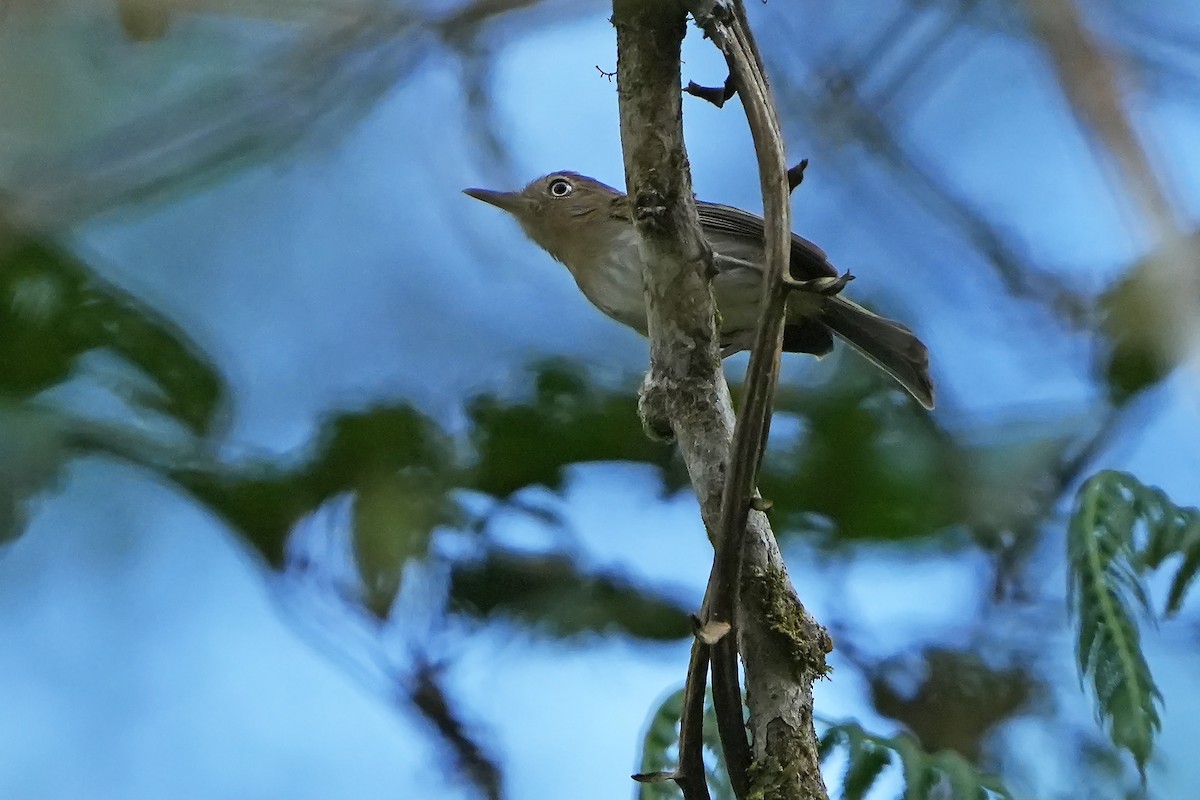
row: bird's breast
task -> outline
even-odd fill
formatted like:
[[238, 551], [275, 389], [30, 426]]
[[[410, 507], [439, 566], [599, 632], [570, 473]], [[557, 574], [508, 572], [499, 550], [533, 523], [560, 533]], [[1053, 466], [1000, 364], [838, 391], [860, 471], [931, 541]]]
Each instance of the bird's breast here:
[[[560, 258], [567, 265], [584, 295], [606, 315], [646, 335], [647, 327], [641, 260], [635, 230], [630, 226], [615, 238], [615, 246], [588, 248], [589, 257], [580, 259], [582, 247], [569, 258]], [[712, 284], [723, 334], [728, 335], [755, 328], [760, 310], [762, 271], [761, 266], [762, 248], [742, 241], [710, 236], [714, 251], [715, 277]], [[824, 300], [820, 296], [797, 293], [788, 302], [788, 319], [808, 316], [817, 313]]]
[[585, 265], [568, 265], [581, 291], [591, 302], [605, 314], [645, 335], [647, 331], [642, 269], [636, 235], [631, 225], [627, 233], [622, 233], [604, 254], [592, 257]]

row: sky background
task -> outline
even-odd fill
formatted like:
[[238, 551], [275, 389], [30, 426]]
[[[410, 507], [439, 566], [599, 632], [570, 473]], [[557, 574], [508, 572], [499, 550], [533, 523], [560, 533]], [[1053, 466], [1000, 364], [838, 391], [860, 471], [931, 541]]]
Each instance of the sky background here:
[[[597, 73], [615, 66], [614, 35], [604, 3], [581, 3], [497, 32], [486, 84], [506, 160], [488, 151], [464, 92], [472, 77], [451, 51], [434, 47], [359, 117], [193, 191], [77, 221], [68, 231], [70, 246], [107, 278], [169, 316], [203, 346], [231, 385], [233, 402], [221, 443], [225, 456], [303, 453], [324, 414], [403, 398], [457, 430], [464, 400], [480, 391], [523, 392], [527, 365], [538, 356], [568, 356], [619, 382], [634, 378], [645, 366], [645, 344], [586, 304], [564, 269], [539, 252], [504, 215], [459, 193], [465, 187], [510, 188], [562, 167], [622, 184], [615, 85]], [[447, 773], [418, 715], [389, 700], [390, 686], [375, 668], [338, 658], [321, 623], [321, 603], [270, 572], [221, 524], [149, 472], [97, 457], [74, 461], [60, 483], [37, 500], [26, 534], [0, 551], [0, 798], [449, 798], [470, 796]], [[1088, 341], [1047, 324], [1043, 309], [1002, 296], [951, 232], [938, 228], [888, 180], [865, 174], [862, 154], [849, 144], [815, 160], [795, 198], [794, 225], [857, 276], [853, 294], [910, 323], [931, 346], [942, 424], [1004, 435], [1014, 417], [1082, 427], [1097, 399], [1085, 365]], [[935, 92], [913, 105], [904, 136], [999, 219], [1019, 250], [1098, 289], [1136, 258], [1146, 245], [1086, 146], [1037, 53], [1005, 36], [979, 34], [961, 42]], [[444, 633], [450, 689], [503, 762], [510, 797], [630, 797], [640, 735], [651, 708], [681, 682], [689, 644], [647, 645], [618, 635], [558, 641], [503, 623]], [[268, 20], [250, 25], [211, 14], [180, 15], [162, 41], [130, 43], [104, 3], [41, 12], [17, 3], [0, 22], [1, 178], [13, 186], [19, 169], [71, 151], [79, 130], [103, 131], [182, 95], [180, 87], [214, 74], [252, 75], [254, 59], [291, 35]], [[923, 557], [872, 545], [832, 554], [792, 542], [785, 553], [800, 595], [819, 620], [838, 619], [858, 630], [857, 644], [882, 657], [927, 643], [959, 643], [980, 633], [971, 621], [987, 588], [983, 559], [969, 551]], [[653, 469], [616, 463], [573, 467], [567, 491], [550, 500], [569, 520], [587, 563], [620, 570], [697, 607], [711, 556], [691, 497], [664, 497]], [[1185, 370], [1144, 399], [1144, 422], [1118, 437], [1095, 465], [1130, 470], [1183, 504], [1199, 503], [1200, 443], [1195, 375]], [[1193, 683], [1200, 657], [1181, 653], [1182, 627], [1146, 630], [1148, 652], [1167, 701], [1159, 760], [1150, 769], [1156, 797], [1183, 797], [1200, 779], [1192, 749], [1200, 707]], [[758, 209], [757, 176], [741, 110], [687, 100], [684, 111], [696, 192], [705, 199]], [[1190, 220], [1200, 208], [1200, 104], [1167, 99], [1139, 107], [1145, 129]], [[817, 685], [817, 713], [889, 732], [896, 726], [872, 711], [862, 678], [834, 652], [834, 679]], [[1052, 702], [1063, 719], [1088, 720], [1091, 701], [1078, 692], [1065, 611], [1041, 646], [1060, 655]], [[692, 32], [685, 44], [685, 78], [716, 85], [726, 74], [718, 52]], [[816, 53], [874, 21], [811, 7]], [[1054, 750], [1052, 728], [1025, 720], [1000, 734], [1029, 753]], [[1069, 790], [1070, 774], [1045, 758], [1022, 769], [1050, 793]], [[60, 391], [64, 403], [120, 409], [85, 378]], [[788, 359], [789, 382], [828, 380], [831, 364]], [[516, 547], [538, 548], [545, 532], [517, 520], [501, 532]], [[803, 129], [784, 116], [791, 159], [816, 154]], [[42, 117], [11, 116], [50, 91]], [[1061, 560], [1049, 562], [1045, 580], [1064, 585]]]

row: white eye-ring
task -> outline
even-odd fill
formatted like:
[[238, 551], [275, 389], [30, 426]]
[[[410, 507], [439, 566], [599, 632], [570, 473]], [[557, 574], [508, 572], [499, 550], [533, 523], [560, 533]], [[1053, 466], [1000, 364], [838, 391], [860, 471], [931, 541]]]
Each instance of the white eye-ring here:
[[550, 182], [548, 189], [551, 196], [558, 198], [566, 197], [572, 193], [574, 188], [570, 182], [563, 178], [557, 178]]

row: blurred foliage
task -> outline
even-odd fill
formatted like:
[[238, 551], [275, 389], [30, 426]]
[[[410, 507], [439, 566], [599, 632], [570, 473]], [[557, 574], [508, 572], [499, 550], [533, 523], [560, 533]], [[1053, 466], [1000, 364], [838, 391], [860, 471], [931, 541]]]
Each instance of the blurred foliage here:
[[38, 402], [42, 394], [81, 374], [85, 355], [112, 354], [138, 374], [106, 376], [105, 387], [120, 397], [135, 413], [168, 419], [196, 436], [211, 433], [220, 420], [225, 391], [218, 373], [196, 345], [178, 327], [129, 294], [99, 279], [90, 268], [53, 242], [13, 230], [11, 224], [0, 215], [0, 542], [18, 535], [25, 521], [27, 499], [51, 486], [69, 460], [91, 452], [102, 452], [159, 470], [195, 457], [189, 449], [147, 433], [139, 426], [95, 420]]
[[[367, 607], [386, 618], [407, 561], [426, 555], [434, 532], [441, 526], [471, 529], [486, 525], [488, 515], [471, 517], [459, 502], [455, 491], [466, 489], [491, 494], [502, 501], [534, 483], [562, 490], [564, 468], [579, 462], [647, 456], [669, 472], [670, 449], [645, 442], [633, 413], [618, 414], [620, 401], [633, 408], [631, 395], [590, 385], [581, 373], [563, 364], [549, 363], [536, 369], [534, 397], [527, 402], [480, 396], [472, 404], [472, 439], [478, 446], [461, 449], [429, 418], [406, 405], [335, 416], [323, 425], [314, 453], [300, 464], [253, 463], [217, 470], [181, 470], [170, 477], [218, 514], [277, 568], [284, 566], [289, 535], [302, 518], [339, 496], [353, 494], [353, 549]], [[451, 594], [469, 613], [486, 616], [504, 611], [532, 625], [562, 635], [613, 628], [654, 639], [684, 637], [691, 629], [678, 605], [656, 600], [613, 576], [585, 574], [568, 556], [549, 554], [519, 556], [496, 549], [483, 561], [456, 565]], [[541, 524], [557, 524], [548, 512], [515, 502], [509, 505]], [[524, 482], [510, 480], [517, 473]]]
[[[1200, 272], [1200, 231], [1173, 242], [1132, 267], [1102, 298], [1101, 309], [1104, 315], [1102, 328], [1110, 345], [1103, 364], [1103, 377], [1113, 404], [1122, 405], [1142, 391], [1156, 385], [1169, 375], [1188, 353], [1182, 347], [1188, 340], [1188, 332], [1165, 327], [1164, 303], [1175, 293], [1187, 293], [1191, 287], [1188, 279]], [[1183, 273], [1180, 280], [1172, 280], [1170, 276], [1178, 271]], [[1200, 302], [1200, 297], [1185, 299], [1189, 303]]]
[[102, 351], [114, 353], [142, 371], [155, 384], [156, 392], [137, 391], [127, 384], [128, 399], [145, 408], [167, 415], [201, 435], [210, 432], [217, 421], [224, 390], [219, 376], [205, 355], [178, 327], [125, 292], [99, 279], [91, 269], [53, 243], [11, 229], [0, 220], [0, 394], [27, 399], [69, 378], [84, 354]]
[[[681, 687], [663, 698], [651, 715], [641, 745], [639, 776], [663, 776], [673, 773], [678, 768], [678, 744], [685, 689]], [[710, 691], [706, 693], [704, 709], [703, 740], [706, 775], [709, 788], [716, 800], [734, 800], [735, 796], [722, 760], [719, 756], [721, 750], [715, 712]], [[672, 780], [640, 780], [637, 785], [637, 800], [675, 800], [683, 794]]]
[[931, 534], [961, 519], [969, 498], [958, 465], [963, 459], [962, 447], [937, 426], [932, 417], [907, 402], [896, 403], [896, 395], [874, 374], [864, 380], [864, 366], [844, 358], [833, 381], [819, 392], [782, 388], [776, 401], [776, 413], [794, 414], [801, 422], [802, 432], [786, 451], [770, 453], [760, 479], [761, 492], [773, 503], [773, 512], [785, 528], [803, 526], [806, 516], [821, 515], [834, 523], [836, 539], [903, 539]]
[[889, 764], [898, 761], [902, 771], [904, 800], [983, 800], [1012, 797], [998, 778], [980, 773], [970, 762], [954, 751], [945, 751], [929, 754], [909, 735], [902, 733], [892, 737], [884, 737], [871, 733], [854, 722], [835, 723], [821, 720], [827, 727], [820, 739], [819, 747], [823, 763], [836, 752], [843, 751], [847, 758], [847, 767], [840, 785], [840, 795], [843, 800], [863, 800]]
[[336, 415], [322, 425], [313, 454], [298, 465], [285, 466], [274, 462], [253, 463], [218, 469], [187, 469], [170, 472], [171, 478], [221, 517], [252, 544], [274, 568], [283, 567], [287, 538], [301, 518], [338, 496], [350, 492], [359, 492], [354, 525], [354, 544], [372, 607], [385, 612], [398, 586], [400, 570], [406, 557], [422, 553], [434, 526], [454, 519], [452, 503], [446, 496], [452, 466], [448, 440], [428, 418], [407, 405]]
[[527, 486], [538, 485], [557, 490], [563, 488], [563, 469], [573, 463], [614, 460], [643, 462], [659, 467], [670, 491], [683, 487], [687, 479], [670, 447], [643, 436], [632, 396], [627, 392], [616, 392], [596, 386], [579, 369], [561, 364], [540, 367], [534, 377], [534, 396], [530, 402], [516, 405], [491, 397], [477, 397], [468, 406], [477, 458], [472, 481], [474, 488], [497, 497], [507, 497]]
[[617, 575], [584, 573], [572, 559], [560, 554], [529, 555], [492, 551], [483, 562], [455, 567], [450, 593], [467, 611], [485, 617], [501, 614], [560, 636], [568, 636], [590, 631], [621, 631], [637, 638], [652, 640], [679, 640], [691, 635], [692, 625], [688, 613], [678, 603], [661, 598]]
[[1148, 616], [1152, 615], [1143, 573], [1179, 556], [1180, 560], [1170, 586], [1164, 614], [1178, 612], [1188, 588], [1200, 569], [1200, 509], [1177, 507], [1161, 490], [1146, 486], [1128, 473], [1103, 471], [1089, 478], [1079, 490], [1068, 533], [1068, 552], [1071, 613], [1078, 628], [1076, 650], [1080, 674], [1091, 678], [1099, 715], [1106, 721], [1114, 744], [1129, 751], [1143, 773], [1161, 724], [1158, 711], [1163, 701], [1144, 656], [1135, 611]]
[[905, 692], [900, 691], [889, 678], [887, 665], [871, 670], [869, 681], [873, 705], [883, 715], [900, 722], [916, 736], [922, 747], [931, 752], [952, 750], [974, 763], [982, 761], [984, 743], [995, 728], [1026, 707], [1034, 694], [1035, 677], [1022, 667], [996, 668], [988, 665], [975, 653], [930, 647], [920, 654], [920, 682], [916, 689]]

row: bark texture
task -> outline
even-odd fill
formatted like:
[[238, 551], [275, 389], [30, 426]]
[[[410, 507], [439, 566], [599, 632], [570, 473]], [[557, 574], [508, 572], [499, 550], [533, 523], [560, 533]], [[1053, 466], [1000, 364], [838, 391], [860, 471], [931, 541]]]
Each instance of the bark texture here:
[[[627, 186], [640, 239], [645, 272], [650, 342], [650, 368], [642, 388], [640, 411], [649, 431], [674, 434], [684, 458], [711, 538], [720, 528], [722, 500], [734, 426], [731, 398], [719, 358], [710, 283], [711, 255], [696, 215], [681, 121], [680, 45], [686, 29], [687, 4], [674, 0], [613, 0], [618, 44], [617, 80], [621, 111], [621, 131]], [[765, 514], [750, 510], [746, 524], [739, 610], [735, 625], [746, 674], [752, 753], [750, 796], [758, 798], [825, 798], [812, 719], [812, 683], [826, 673], [825, 654], [832, 648], [828, 635], [797, 599]]]

